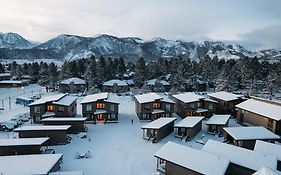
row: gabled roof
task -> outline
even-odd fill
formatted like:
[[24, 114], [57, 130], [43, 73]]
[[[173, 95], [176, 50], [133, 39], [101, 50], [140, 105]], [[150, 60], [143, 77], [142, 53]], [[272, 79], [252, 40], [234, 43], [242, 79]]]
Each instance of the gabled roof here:
[[70, 96], [64, 96], [64, 97], [57, 101], [51, 103], [53, 104], [65, 106], [69, 106], [75, 102], [77, 98], [78, 97]]
[[46, 141], [50, 139], [47, 137], [44, 137], [40, 138], [26, 138], [10, 139], [0, 139], [0, 147], [5, 146], [26, 146], [35, 145], [39, 145], [39, 146], [46, 142]]
[[238, 95], [231, 93], [223, 91], [219, 91], [221, 92], [218, 92], [207, 94], [207, 96], [217, 98], [215, 99], [219, 99], [225, 101], [229, 101], [236, 100], [244, 96], [242, 95]]
[[208, 125], [225, 125], [228, 121], [229, 120], [231, 115], [214, 115], [205, 123]]
[[263, 153], [268, 154], [275, 156], [277, 156], [278, 160], [281, 161], [281, 145], [279, 144], [275, 144], [263, 141], [257, 140], [255, 144], [254, 151]]
[[226, 159], [221, 156], [218, 156], [210, 154], [200, 150], [198, 150], [172, 142], [168, 141], [170, 142], [167, 143], [158, 150], [154, 155], [155, 157], [160, 158], [180, 166], [194, 171], [202, 174], [215, 175], [224, 175], [227, 169], [229, 164], [229, 160]]
[[256, 114], [264, 116], [268, 118], [270, 118], [278, 121], [281, 120], [281, 105], [267, 103], [262, 101], [251, 99], [248, 100], [243, 102], [235, 106], [238, 108], [255, 113]]
[[59, 94], [57, 95], [47, 96], [40, 99], [28, 105], [30, 106], [44, 104], [48, 102], [58, 101], [59, 100], [68, 94]]
[[145, 103], [154, 102], [152, 101], [163, 99], [161, 98], [164, 98], [159, 95], [155, 93], [145, 93], [147, 94], [135, 95], [136, 100], [140, 103]]
[[184, 119], [174, 125], [174, 127], [178, 127], [191, 128], [193, 127], [204, 119], [204, 117], [196, 116], [189, 116], [185, 118]]
[[175, 117], [171, 117], [165, 118], [161, 117], [163, 118], [160, 118], [149, 123], [141, 127], [143, 129], [159, 129], [170, 123], [175, 121], [176, 119]]
[[74, 77], [72, 78], [71, 78], [61, 81], [60, 84], [64, 84], [69, 85], [70, 83], [74, 83], [76, 85], [81, 84], [85, 85], [86, 83], [87, 82], [79, 78], [75, 77]]
[[173, 97], [185, 103], [197, 102], [198, 101], [201, 99], [204, 99], [204, 97], [196, 94], [193, 92], [186, 92], [188, 93], [183, 93], [175, 95], [173, 95]]
[[277, 168], [277, 161], [276, 157], [269, 155], [260, 153], [250, 150], [232, 145], [216, 141], [209, 139], [202, 149], [202, 151], [203, 151], [219, 156], [223, 157], [229, 160], [230, 160], [231, 163], [257, 171], [263, 167], [266, 166], [270, 168], [275, 169]]
[[102, 84], [105, 86], [114, 86], [112, 85], [117, 84], [117, 86], [127, 86], [128, 85], [126, 81], [119, 80], [117, 79], [113, 79], [115, 80], [110, 80], [105, 82], [105, 83]]
[[[150, 85], [155, 86], [155, 84], [157, 80], [158, 79], [153, 79], [146, 81], [146, 84]], [[164, 80], [159, 80], [159, 83], [163, 85], [163, 86], [167, 86], [171, 84], [170, 83]]]
[[100, 93], [96, 94], [88, 95], [80, 102], [81, 104], [85, 103], [96, 102], [98, 100], [104, 100], [108, 98], [108, 92], [103, 92], [105, 93]]
[[280, 137], [279, 136], [275, 134], [263, 127], [259, 126], [253, 126], [249, 127], [227, 127], [223, 128], [224, 130], [225, 131], [236, 140], [250, 140], [267, 139], [280, 139]]

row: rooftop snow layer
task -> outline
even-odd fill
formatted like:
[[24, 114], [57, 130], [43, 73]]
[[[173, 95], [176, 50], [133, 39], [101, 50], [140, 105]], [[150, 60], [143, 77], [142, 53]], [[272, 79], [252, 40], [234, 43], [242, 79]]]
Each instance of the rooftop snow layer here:
[[20, 146], [37, 145], [41, 145], [46, 142], [46, 141], [50, 139], [47, 137], [43, 137], [45, 138], [26, 138], [10, 139], [0, 139], [0, 147], [9, 146]]
[[158, 150], [154, 155], [154, 156], [165, 160], [186, 168], [192, 170], [201, 174], [216, 175], [224, 175], [227, 169], [230, 161], [222, 157], [213, 155], [200, 150], [197, 150], [189, 147], [174, 143], [169, 141], [168, 143], [167, 143]]
[[77, 84], [81, 85], [81, 84], [85, 85], [87, 83], [85, 81], [79, 78], [75, 77], [74, 77], [72, 78], [71, 78], [61, 81], [60, 84], [67, 84], [67, 85], [73, 82], [75, 85], [79, 85]]
[[0, 156], [0, 172], [6, 175], [35, 175], [35, 174], [39, 175], [44, 175], [48, 174], [57, 162], [61, 159], [63, 155], [61, 154], [37, 154], [35, 155], [26, 155], [6, 156]]
[[96, 102], [97, 100], [101, 100], [109, 98], [108, 97], [108, 92], [103, 92], [105, 93], [100, 93], [91, 95], [87, 95], [81, 102], [81, 104], [85, 103]]
[[48, 174], [50, 175], [83, 175], [84, 174], [83, 171], [65, 171], [63, 172], [52, 172]]
[[31, 126], [22, 126], [15, 129], [14, 130], [15, 132], [26, 131], [38, 131], [47, 130], [45, 131], [50, 130], [66, 130], [70, 128], [72, 126], [70, 125], [49, 125], [45, 126], [41, 125], [33, 125]]
[[253, 174], [254, 175], [280, 175], [281, 173], [278, 173], [266, 167], [262, 167], [262, 168]]
[[76, 101], [77, 97], [71, 96], [66, 96], [57, 101], [51, 103], [53, 104], [65, 106], [69, 106]]
[[127, 86], [128, 85], [126, 81], [125, 81], [114, 79], [115, 80], [110, 80], [105, 82], [104, 84], [103, 82], [103, 85], [108, 86], [114, 86], [112, 85], [117, 84], [117, 86]]
[[185, 103], [197, 102], [198, 101], [201, 99], [204, 99], [204, 97], [196, 94], [192, 92], [186, 92], [188, 93], [183, 93], [175, 95], [173, 95], [173, 97]]
[[208, 125], [225, 125], [228, 121], [229, 120], [231, 115], [214, 115], [205, 123]]
[[67, 95], [65, 94], [57, 94], [59, 95], [55, 95], [44, 97], [28, 105], [30, 106], [42, 104], [44, 104], [48, 102], [58, 101], [59, 100], [63, 97]]
[[258, 140], [257, 140], [255, 144], [254, 151], [263, 153], [268, 154], [275, 156], [277, 156], [278, 160], [281, 161], [281, 145], [279, 144], [275, 144], [271, 143]]
[[224, 130], [236, 140], [249, 140], [266, 139], [279, 139], [281, 138], [277, 135], [271, 132], [265, 128], [260, 126], [252, 126], [250, 127], [229, 127], [223, 128]]
[[209, 139], [202, 149], [202, 151], [203, 151], [219, 156], [223, 157], [230, 160], [231, 163], [257, 171], [263, 167], [265, 166], [273, 169], [276, 170], [277, 166], [277, 161], [276, 157], [270, 155], [264, 154], [250, 150], [232, 145], [216, 141]]
[[11, 75], [10, 73], [0, 73], [0, 77], [8, 76], [12, 76]]
[[256, 114], [264, 116], [278, 121], [281, 120], [281, 106], [276, 104], [272, 104], [260, 101], [258, 100], [250, 99], [248, 100], [243, 102], [235, 106], [238, 108], [255, 113]]
[[88, 118], [78, 117], [65, 117], [57, 118], [59, 117], [56, 117], [52, 118], [46, 118], [41, 120], [41, 122], [48, 121], [64, 121], [62, 122], [67, 121], [84, 121]]
[[178, 127], [191, 128], [193, 127], [204, 119], [204, 117], [197, 116], [193, 116], [189, 117], [189, 116], [185, 118], [176, 124], [175, 123], [174, 127]]
[[[150, 79], [152, 80], [148, 80], [146, 83], [149, 85], [150, 85], [154, 86], [157, 80], [158, 79]], [[164, 80], [159, 80], [159, 83], [165, 86], [167, 86], [171, 84]]]
[[143, 94], [139, 95], [136, 95], [135, 98], [136, 98], [138, 102], [142, 104], [143, 103], [153, 102], [153, 101], [162, 99], [164, 97], [161, 97], [161, 96], [157, 94], [152, 92], [152, 93]]
[[20, 84], [24, 82], [20, 80], [3, 80], [1, 81], [0, 82], [2, 84]]
[[219, 91], [221, 92], [210, 93], [212, 94], [207, 94], [207, 96], [212, 97], [223, 100], [224, 101], [229, 101], [236, 100], [243, 96], [244, 95], [238, 95], [231, 93], [223, 91]]
[[141, 127], [143, 129], [159, 129], [172, 122], [176, 120], [176, 118], [172, 117], [170, 118], [160, 118], [149, 123]]

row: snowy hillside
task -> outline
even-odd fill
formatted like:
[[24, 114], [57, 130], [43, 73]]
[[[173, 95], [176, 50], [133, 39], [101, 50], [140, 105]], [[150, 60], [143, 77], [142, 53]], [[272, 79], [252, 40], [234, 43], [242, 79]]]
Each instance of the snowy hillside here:
[[25, 39], [21, 36], [15, 33], [0, 33], [0, 48], [4, 48], [17, 49], [22, 49], [29, 48], [33, 46], [33, 44]]

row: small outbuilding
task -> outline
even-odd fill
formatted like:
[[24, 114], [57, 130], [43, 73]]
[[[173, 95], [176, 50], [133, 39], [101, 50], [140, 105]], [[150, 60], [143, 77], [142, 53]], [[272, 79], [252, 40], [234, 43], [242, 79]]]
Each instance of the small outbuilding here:
[[178, 123], [174, 125], [176, 137], [178, 137], [182, 139], [185, 139], [185, 141], [190, 140], [196, 136], [202, 129], [202, 121], [204, 118], [205, 117], [195, 116], [189, 116], [191, 117], [187, 117]]
[[49, 145], [55, 145], [66, 144], [68, 141], [68, 131], [71, 126], [71, 125], [52, 126], [48, 126], [36, 125], [38, 126], [32, 125], [34, 126], [24, 126], [14, 129], [14, 132], [17, 132], [20, 139], [21, 138], [33, 138], [44, 137], [48, 137], [50, 138], [47, 143]]
[[44, 125], [71, 125], [71, 127], [69, 129], [69, 133], [73, 134], [77, 133], [84, 132], [86, 127], [85, 126], [85, 122], [87, 118], [77, 117], [73, 117], [71, 118], [46, 118], [41, 120], [41, 123]]
[[76, 77], [72, 77], [74, 78], [71, 78], [64, 80], [59, 83], [59, 91], [63, 93], [71, 93], [69, 94], [78, 93], [82, 93], [86, 91], [87, 89], [87, 85], [86, 81]]
[[103, 83], [102, 87], [102, 91], [105, 92], [120, 93], [126, 92], [129, 91], [129, 87], [126, 81], [115, 79], [113, 80], [107, 81], [104, 83]]
[[216, 134], [216, 132], [219, 136], [223, 136], [223, 128], [228, 126], [229, 118], [230, 120], [231, 115], [213, 115], [206, 123], [206, 124], [208, 127], [208, 132], [211, 133]]
[[40, 154], [42, 146], [45, 146], [47, 141], [50, 139], [46, 137], [47, 138], [28, 138], [10, 139], [0, 139], [0, 156], [16, 155], [35, 154]]
[[271, 132], [263, 127], [257, 126], [254, 126], [250, 127], [231, 127], [223, 128], [224, 132], [224, 138], [225, 142], [241, 147], [253, 150], [255, 145], [256, 140], [261, 140], [265, 141], [272, 142], [279, 140], [280, 140], [280, 137], [277, 135]]
[[173, 128], [176, 118], [172, 117], [170, 118], [160, 118], [149, 123], [141, 127], [141, 128], [143, 131], [143, 138], [147, 140], [152, 140], [153, 143], [155, 143], [159, 141], [168, 135], [172, 132], [173, 132]]
[[0, 163], [1, 167], [0, 168], [0, 172], [4, 175], [49, 175], [50, 172], [55, 172], [59, 170], [60, 169], [60, 165], [63, 155], [61, 154], [37, 154], [35, 155], [26, 155], [6, 156], [0, 156]]

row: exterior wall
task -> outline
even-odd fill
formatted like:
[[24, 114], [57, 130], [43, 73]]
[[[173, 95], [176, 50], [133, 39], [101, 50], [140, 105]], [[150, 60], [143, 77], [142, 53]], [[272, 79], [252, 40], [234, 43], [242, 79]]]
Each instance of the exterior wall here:
[[218, 102], [217, 110], [216, 113], [219, 114], [231, 114], [232, 116], [236, 116], [235, 109], [235, 105], [236, 105], [242, 102], [243, 100], [241, 99], [229, 101], [226, 101], [219, 99], [209, 96], [209, 98]]
[[228, 122], [224, 125], [207, 125], [208, 127], [208, 132], [212, 132], [219, 133], [220, 136], [222, 136], [224, 131], [223, 128], [228, 126]]
[[73, 134], [83, 132], [85, 131], [85, 125], [84, 123], [86, 122], [82, 121], [43, 121], [45, 122], [41, 122], [45, 125], [71, 125], [71, 126], [68, 131], [69, 133]]
[[49, 145], [55, 145], [66, 144], [67, 142], [67, 132], [66, 130], [64, 131], [20, 131], [18, 132], [19, 138], [33, 138], [44, 137], [48, 137], [50, 138], [47, 142], [46, 144]]
[[[70, 106], [55, 105], [55, 111], [54, 111], [57, 117], [72, 117], [76, 116], [77, 112], [77, 102], [75, 99], [75, 103], [74, 101]], [[59, 106], [63, 107], [64, 109], [63, 111], [59, 111], [58, 108], [59, 110]]]
[[120, 86], [116, 85], [110, 86], [102, 85], [102, 92], [110, 92], [117, 93], [121, 93], [129, 91], [129, 87], [128, 85], [124, 86]]
[[202, 121], [199, 122], [199, 123], [192, 128], [190, 128], [187, 130], [188, 138], [191, 139], [195, 137], [202, 129]]
[[173, 132], [173, 128], [174, 122], [172, 122], [163, 127], [158, 130], [155, 130], [155, 140], [158, 142], [159, 141], [168, 135]]
[[59, 84], [59, 92], [64, 93], [82, 93], [87, 89], [87, 85], [85, 84]]
[[[41, 121], [42, 117], [42, 115], [46, 113], [46, 106], [43, 104], [39, 104], [41, 105], [36, 105], [30, 106], [30, 115], [34, 123], [39, 123]], [[35, 107], [39, 107], [40, 108], [40, 112], [39, 113], [35, 113], [34, 110]]]
[[0, 83], [0, 88], [13, 88], [25, 86], [25, 84], [21, 83]]
[[41, 150], [41, 146], [37, 146], [31, 145], [29, 146], [14, 146], [0, 147], [0, 156], [15, 155], [20, 155], [35, 154], [39, 154], [41, 153], [40, 148]]
[[61, 158], [52, 168], [50, 171], [51, 172], [56, 172], [60, 170], [60, 166]]
[[[279, 122], [257, 114], [247, 111], [240, 109], [238, 109], [237, 116], [237, 122], [241, 124], [249, 124], [257, 126], [262, 126], [266, 128], [272, 132], [276, 134], [281, 135], [280, 132], [280, 127], [279, 129], [280, 124], [280, 120]], [[244, 111], [244, 115], [243, 112], [243, 110]], [[269, 122], [272, 121], [272, 123]], [[279, 123], [279, 126], [278, 125]]]
[[201, 175], [203, 174], [187, 169], [188, 168], [184, 168], [180, 166], [167, 161], [166, 164], [166, 171], [165, 175]]
[[255, 171], [241, 166], [231, 163], [230, 163], [226, 172], [225, 175], [251, 175], [255, 173]]

